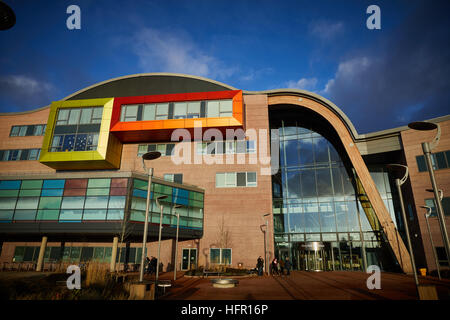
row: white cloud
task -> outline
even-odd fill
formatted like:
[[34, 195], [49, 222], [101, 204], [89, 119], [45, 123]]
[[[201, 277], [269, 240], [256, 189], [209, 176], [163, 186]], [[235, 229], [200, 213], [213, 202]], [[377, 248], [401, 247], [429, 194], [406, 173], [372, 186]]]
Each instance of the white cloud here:
[[361, 81], [362, 76], [368, 69], [372, 65], [373, 61], [367, 57], [363, 56], [364, 57], [357, 57], [340, 63], [334, 78], [329, 80], [321, 92], [324, 93], [330, 93], [336, 85], [349, 85], [353, 83], [360, 85], [359, 81]]
[[313, 91], [317, 88], [316, 87], [318, 81], [317, 78], [301, 78], [300, 80], [296, 81], [288, 81], [286, 84], [287, 88], [290, 88], [304, 90]]
[[183, 73], [222, 79], [227, 78], [236, 73], [236, 68], [226, 66], [218, 59], [204, 52], [192, 41], [183, 33], [176, 34], [171, 32], [165, 32], [150, 28], [144, 28], [135, 34], [135, 41], [133, 49], [139, 59], [139, 63], [144, 72], [150, 72], [155, 71], [166, 72]]
[[28, 95], [39, 93], [45, 93], [49, 92], [53, 90], [53, 86], [46, 82], [38, 81], [30, 77], [23, 75], [8, 75], [6, 76], [0, 77], [0, 86], [3, 90], [2, 91], [10, 90], [13, 91], [20, 91], [21, 94]]
[[322, 20], [318, 20], [320, 21], [314, 21], [309, 24], [309, 33], [323, 40], [327, 40], [332, 38], [336, 36], [340, 33], [344, 31], [344, 26], [343, 22], [333, 22]]

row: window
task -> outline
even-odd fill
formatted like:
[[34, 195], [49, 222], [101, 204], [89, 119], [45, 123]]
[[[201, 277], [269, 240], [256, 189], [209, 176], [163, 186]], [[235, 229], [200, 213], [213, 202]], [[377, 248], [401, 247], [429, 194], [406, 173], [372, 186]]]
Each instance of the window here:
[[39, 158], [40, 153], [40, 149], [23, 149], [21, 150], [0, 150], [0, 161], [9, 161], [28, 160], [38, 160]]
[[49, 152], [78, 151], [89, 151], [97, 149], [98, 139], [103, 108], [101, 107], [88, 107], [84, 108], [67, 108], [59, 110], [53, 137]]
[[207, 117], [231, 117], [232, 115], [232, 108], [233, 110], [232, 100], [214, 100], [210, 101], [207, 101]]
[[174, 119], [183, 119], [187, 117], [187, 104], [186, 102], [183, 102], [179, 103], [175, 103], [174, 106], [174, 116], [173, 114]]
[[444, 247], [434, 247], [436, 248], [436, 252], [440, 267], [441, 266], [448, 266], [448, 261], [446, 253]]
[[138, 148], [138, 156], [142, 156], [144, 154], [148, 152], [155, 151], [159, 151], [161, 154], [161, 156], [168, 156], [172, 155], [175, 144], [171, 143], [172, 144], [157, 144], [139, 145]]
[[256, 176], [256, 172], [228, 172], [226, 173], [216, 173], [216, 187], [256, 187], [257, 185]]
[[12, 126], [11, 129], [10, 135], [11, 137], [22, 136], [41, 136], [45, 134], [45, 131], [46, 125], [44, 124], [40, 125], [32, 125], [16, 126]]
[[234, 141], [221, 141], [205, 142], [197, 143], [197, 148], [196, 150], [197, 154], [237, 154], [254, 153], [256, 152], [255, 141], [249, 140], [236, 140], [238, 141], [232, 140]]
[[[433, 198], [429, 199], [425, 199], [425, 205], [430, 207], [432, 209], [430, 217], [437, 217], [437, 213], [435, 203], [435, 199]], [[450, 216], [450, 197], [444, 197], [442, 200], [442, 205], [445, 217], [446, 216]]]
[[232, 261], [231, 256], [232, 258], [232, 249], [226, 248], [211, 248], [210, 251], [210, 263], [213, 264], [222, 264], [231, 265]]
[[182, 184], [182, 174], [164, 174], [164, 180], [168, 181]]
[[[450, 151], [442, 151], [444, 152], [439, 152], [431, 154], [431, 158], [433, 169], [433, 170], [437, 170], [449, 168], [450, 166]], [[428, 170], [427, 167], [425, 157], [424, 155], [419, 155], [421, 156], [416, 156], [416, 159], [418, 167], [419, 172], [423, 172]]]

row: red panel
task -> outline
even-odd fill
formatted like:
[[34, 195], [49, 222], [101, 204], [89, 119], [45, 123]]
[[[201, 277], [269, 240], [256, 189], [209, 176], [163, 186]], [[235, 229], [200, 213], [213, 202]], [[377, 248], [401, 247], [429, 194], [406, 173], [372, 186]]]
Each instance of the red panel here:
[[[114, 98], [114, 102], [110, 130], [120, 141], [125, 142], [156, 141], [165, 141], [170, 140], [171, 133], [177, 128], [185, 128], [190, 130], [193, 126], [192, 119], [174, 119], [146, 121], [120, 122], [120, 111], [122, 105], [131, 104], [157, 103], [164, 102], [191, 101], [225, 99], [233, 99], [233, 115], [242, 114], [242, 90], [230, 90], [228, 91], [206, 92], [143, 96], [125, 97]], [[239, 121], [234, 118], [218, 118], [218, 121], [202, 121], [204, 125], [221, 128], [222, 127], [242, 127], [242, 116], [238, 116]]]

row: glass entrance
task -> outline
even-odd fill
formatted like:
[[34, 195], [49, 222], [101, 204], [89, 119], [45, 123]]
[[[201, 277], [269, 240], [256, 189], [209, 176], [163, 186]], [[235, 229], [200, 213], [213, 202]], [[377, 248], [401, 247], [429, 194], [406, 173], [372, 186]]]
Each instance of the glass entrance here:
[[182, 263], [181, 270], [188, 270], [195, 269], [197, 264], [197, 249], [193, 248], [189, 248], [187, 249], [183, 249], [182, 252]]

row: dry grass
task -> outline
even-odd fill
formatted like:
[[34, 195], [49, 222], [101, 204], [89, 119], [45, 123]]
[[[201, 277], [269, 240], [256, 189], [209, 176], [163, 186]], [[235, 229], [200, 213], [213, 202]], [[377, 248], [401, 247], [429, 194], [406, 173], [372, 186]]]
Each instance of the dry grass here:
[[107, 282], [109, 278], [109, 266], [107, 263], [103, 263], [97, 262], [94, 261], [87, 264], [86, 271], [86, 286], [88, 287], [94, 284], [101, 285], [105, 285]]

